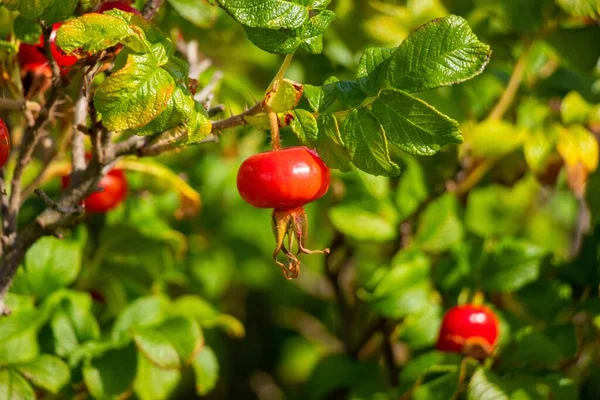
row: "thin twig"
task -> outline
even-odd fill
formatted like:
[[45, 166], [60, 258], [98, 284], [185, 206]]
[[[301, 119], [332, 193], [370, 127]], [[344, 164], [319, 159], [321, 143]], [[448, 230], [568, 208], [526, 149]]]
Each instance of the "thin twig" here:
[[[9, 214], [8, 199], [6, 190], [6, 186], [4, 170], [3, 168], [0, 168], [0, 214], [2, 219], [2, 223], [0, 226], [0, 239], [4, 238], [4, 234], [7, 230], [7, 226], [9, 218]], [[4, 241], [0, 240], [0, 257], [3, 253], [4, 247]]]
[[194, 96], [195, 100], [201, 103], [205, 103], [209, 98], [209, 97], [214, 91], [217, 86], [223, 78], [223, 73], [220, 71], [215, 71], [208, 84], [199, 92]]
[[490, 113], [488, 119], [493, 120], [497, 120], [502, 118], [513, 102], [515, 98], [523, 78], [530, 50], [532, 46], [532, 42], [528, 42], [520, 55], [514, 68], [506, 88], [498, 102]]
[[48, 207], [64, 215], [71, 214], [82, 214], [84, 210], [82, 206], [78, 205], [71, 207], [60, 206], [53, 200], [42, 190], [42, 189], [38, 188], [34, 190], [34, 193], [42, 199], [46, 205]]
[[2, 98], [0, 98], [0, 110], [26, 111], [34, 112], [38, 112], [41, 110], [41, 106], [39, 103], [22, 99], [24, 100], [17, 100]]
[[395, 361], [394, 353], [392, 345], [392, 328], [386, 324], [380, 328], [383, 334], [384, 338], [382, 348], [384, 359], [389, 375], [391, 385], [395, 387], [398, 386], [398, 374], [399, 372], [397, 367]]
[[142, 15], [145, 19], [150, 20], [153, 18], [158, 11], [164, 0], [148, 0], [145, 5], [142, 11]]

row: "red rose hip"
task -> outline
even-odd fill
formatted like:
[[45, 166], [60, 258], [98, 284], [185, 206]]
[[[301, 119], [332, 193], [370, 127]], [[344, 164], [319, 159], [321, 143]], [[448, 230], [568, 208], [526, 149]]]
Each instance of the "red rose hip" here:
[[480, 359], [487, 357], [493, 350], [497, 342], [499, 330], [499, 324], [496, 315], [488, 308], [484, 306], [470, 305], [452, 307], [445, 315], [442, 324], [437, 344], [437, 350], [449, 352], [460, 352], [474, 357]]
[[270, 208], [281, 210], [296, 208], [321, 198], [328, 190], [330, 182], [330, 172], [328, 168], [315, 152], [305, 147], [293, 147], [278, 151], [270, 151], [253, 155], [242, 163], [237, 176], [237, 187], [243, 199], [250, 204], [259, 208]]
[[7, 126], [1, 118], [0, 121], [0, 168], [2, 168], [6, 163], [9, 157], [10, 153], [10, 137]]
[[[308, 230], [308, 221], [303, 206], [322, 197], [328, 190], [330, 182], [330, 173], [329, 169], [320, 158], [317, 153], [305, 147], [294, 147], [286, 149], [270, 151], [254, 155], [243, 162], [238, 172], [237, 181], [238, 190], [242, 198], [250, 204], [258, 208], [273, 208], [272, 224], [276, 239], [276, 248], [273, 254], [274, 260], [282, 269], [286, 279], [293, 279], [298, 276], [300, 268], [300, 262], [296, 255], [303, 253], [307, 254], [318, 253], [329, 253], [328, 249], [315, 251], [309, 250], [304, 246]], [[277, 257], [281, 251], [288, 259], [287, 265], [280, 262]], [[293, 238], [297, 244], [297, 254], [292, 253]], [[289, 250], [285, 244], [285, 238], [289, 238]]]
[[[124, 172], [120, 169], [114, 169], [110, 171], [99, 181], [98, 186], [99, 191], [93, 193], [87, 197], [84, 201], [85, 208], [87, 212], [96, 213], [105, 213], [115, 208], [119, 205], [126, 199], [127, 191], [127, 182]], [[69, 176], [63, 176], [62, 183], [64, 188], [68, 185], [70, 178]]]

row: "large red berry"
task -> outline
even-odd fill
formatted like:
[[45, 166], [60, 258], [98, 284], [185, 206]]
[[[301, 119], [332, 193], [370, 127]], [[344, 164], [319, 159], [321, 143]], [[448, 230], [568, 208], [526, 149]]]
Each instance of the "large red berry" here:
[[2, 168], [6, 163], [9, 157], [10, 153], [10, 138], [8, 130], [6, 125], [0, 117], [0, 168]]
[[493, 311], [484, 306], [471, 305], [455, 306], [449, 310], [444, 317], [441, 328], [436, 348], [441, 351], [469, 353], [474, 352], [477, 354], [485, 356], [491, 353], [497, 341], [499, 329], [499, 325], [498, 320]]
[[282, 150], [265, 152], [254, 155], [245, 160], [240, 167], [237, 178], [237, 187], [242, 198], [250, 204], [259, 208], [271, 208], [281, 210], [297, 208], [320, 198], [327, 192], [330, 182], [330, 173], [329, 169], [315, 152], [305, 147], [293, 147]]
[[61, 69], [67, 68], [73, 65], [77, 62], [78, 58], [72, 55], [68, 55], [61, 50], [56, 44], [56, 39], [57, 31], [63, 23], [59, 22], [54, 24], [52, 31], [50, 35], [50, 46], [51, 52], [56, 62]]
[[17, 59], [19, 63], [22, 72], [26, 73], [29, 72], [45, 72], [45, 70], [50, 71], [48, 60], [44, 52], [43, 35], [40, 39], [39, 43], [34, 45], [25, 43], [21, 43], [19, 47], [19, 51], [17, 55]]
[[[93, 193], [84, 200], [85, 208], [87, 212], [96, 213], [105, 213], [115, 208], [125, 200], [127, 193], [127, 182], [123, 170], [119, 169], [114, 169], [110, 171], [99, 181], [98, 186], [99, 191]], [[63, 187], [66, 187], [70, 181], [69, 176], [63, 176], [62, 181]]]
[[137, 15], [141, 15], [140, 11], [132, 7], [125, 2], [121, 1], [108, 1], [101, 4], [97, 11], [100, 13], [114, 9], [118, 9], [123, 11], [132, 13]]

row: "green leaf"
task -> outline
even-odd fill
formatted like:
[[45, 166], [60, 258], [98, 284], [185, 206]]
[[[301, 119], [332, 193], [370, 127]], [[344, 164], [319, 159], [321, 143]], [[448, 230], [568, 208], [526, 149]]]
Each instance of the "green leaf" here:
[[36, 358], [39, 353], [39, 346], [37, 336], [39, 325], [39, 314], [32, 306], [18, 310], [15, 310], [11, 315], [0, 319], [0, 364], [22, 363], [30, 361]]
[[136, 373], [137, 367], [137, 353], [134, 346], [129, 345], [123, 348], [110, 349], [95, 357], [88, 359], [82, 369], [83, 377], [87, 388], [92, 396], [99, 399], [119, 398], [131, 390]]
[[407, 316], [402, 323], [400, 331], [400, 338], [407, 343], [411, 348], [416, 350], [432, 346], [436, 343], [438, 337], [442, 319], [442, 309], [438, 304], [428, 306], [422, 313], [415, 313]]
[[424, 169], [415, 157], [407, 155], [402, 157], [406, 165], [400, 178], [395, 197], [399, 211], [401, 220], [408, 218], [417, 210], [421, 203], [427, 199], [429, 192], [426, 182]]
[[13, 31], [16, 37], [23, 42], [36, 45], [40, 42], [40, 38], [42, 35], [42, 29], [40, 24], [34, 21], [28, 21], [23, 19], [21, 15], [18, 15], [15, 19], [13, 23], [14, 26]]
[[317, 120], [318, 134], [316, 148], [319, 155], [329, 168], [339, 169], [345, 172], [351, 171], [350, 158], [344, 146], [337, 120], [332, 114], [321, 114]]
[[152, 54], [128, 54], [125, 66], [108, 77], [96, 92], [94, 96], [94, 104], [102, 116], [103, 124], [107, 129], [117, 131], [140, 128], [149, 123], [166, 109], [175, 89], [175, 83], [173, 77], [166, 71], [160, 67], [160, 60]]
[[181, 378], [181, 372], [176, 369], [162, 369], [152, 364], [152, 362], [143, 356], [138, 356], [137, 372], [134, 384], [135, 393], [139, 396], [141, 400], [166, 400], [177, 385]]
[[278, 0], [217, 0], [217, 3], [231, 15], [235, 20], [241, 24], [252, 28], [281, 29], [296, 29], [305, 24], [309, 17], [308, 9], [304, 6], [296, 4], [290, 1]]
[[462, 359], [459, 354], [442, 352], [436, 351], [432, 351], [415, 357], [410, 360], [401, 371], [399, 379], [402, 392], [406, 391], [413, 387], [418, 380], [426, 377], [431, 374], [443, 374], [455, 372], [459, 370]]
[[545, 254], [542, 249], [527, 242], [522, 240], [517, 240], [506, 237], [496, 244], [489, 253], [481, 273], [481, 285], [486, 290], [502, 292], [510, 292], [515, 291], [527, 284], [534, 281], [538, 278], [540, 271], [540, 264]]
[[292, 130], [301, 143], [310, 148], [315, 148], [317, 143], [318, 131], [317, 121], [310, 112], [302, 109], [296, 109], [287, 114], [291, 117], [290, 126]]
[[210, 27], [215, 21], [218, 16], [218, 9], [214, 6], [210, 5], [206, 0], [168, 0], [169, 3], [179, 15], [196, 26], [202, 28]]
[[351, 159], [354, 165], [360, 169], [373, 175], [397, 176], [400, 172], [400, 169], [390, 158], [386, 135], [377, 118], [372, 112], [365, 108], [359, 108], [350, 112], [344, 123], [344, 139], [346, 148]]
[[459, 380], [459, 371], [453, 371], [444, 374], [416, 387], [411, 398], [415, 400], [442, 400], [451, 399], [458, 388]]
[[35, 400], [36, 398], [35, 392], [28, 382], [19, 373], [12, 369], [2, 368], [4, 369], [0, 369], [0, 398], [10, 400]]
[[476, 157], [487, 158], [491, 157], [498, 158], [506, 155], [514, 151], [522, 145], [526, 130], [518, 128], [506, 121], [494, 119], [488, 119], [473, 126], [468, 126], [464, 128], [464, 132], [465, 140], [471, 153]]
[[380, 215], [366, 209], [358, 205], [347, 204], [343, 204], [331, 208], [329, 211], [329, 218], [336, 229], [354, 239], [359, 240], [378, 242], [383, 242], [391, 240], [395, 238], [397, 234], [395, 224], [384, 215]]
[[[57, 292], [53, 295], [62, 297], [55, 308], [50, 321], [50, 325], [53, 335], [54, 347], [54, 351], [58, 356], [66, 357], [83, 343], [89, 340], [98, 339], [100, 336], [100, 330], [97, 322], [91, 310], [92, 306], [91, 296], [87, 293], [70, 291], [68, 292]], [[47, 300], [52, 303], [52, 297]]]
[[195, 115], [195, 103], [191, 95], [187, 90], [177, 86], [172, 96], [169, 100], [165, 109], [153, 120], [148, 124], [138, 129], [131, 130], [130, 133], [142, 136], [147, 136], [164, 132], [189, 120]]
[[113, 15], [94, 13], [90, 13], [68, 21], [61, 26], [57, 32], [56, 42], [61, 49], [66, 53], [81, 52], [88, 52], [95, 53], [113, 46], [119, 43], [123, 43], [127, 42], [131, 45], [135, 41], [139, 42], [136, 47], [139, 49], [144, 38], [139, 37], [135, 30], [124, 20]]
[[301, 27], [293, 30], [283, 29], [276, 30], [246, 27], [245, 30], [249, 40], [258, 47], [268, 52], [275, 54], [289, 54], [293, 53], [301, 46], [310, 53], [315, 54], [320, 54], [323, 50], [323, 43], [322, 36], [332, 22], [335, 18], [335, 13], [329, 10], [325, 10], [316, 14]]
[[203, 396], [210, 392], [215, 386], [218, 380], [219, 374], [219, 366], [217, 358], [212, 349], [208, 347], [204, 347], [195, 358], [192, 365], [195, 373], [196, 381], [196, 390], [199, 395]]
[[372, 106], [373, 112], [383, 126], [388, 139], [391, 143], [412, 154], [427, 155], [435, 154], [445, 145], [449, 143], [463, 143], [459, 128], [458, 123], [444, 115], [423, 101], [403, 92], [394, 90], [383, 91]]
[[434, 253], [438, 253], [446, 251], [463, 240], [464, 232], [464, 228], [458, 214], [458, 202], [455, 196], [450, 193], [446, 193], [431, 203], [423, 213], [420, 218], [417, 233], [416, 241], [423, 250]]
[[467, 400], [510, 400], [510, 396], [506, 392], [501, 380], [492, 372], [480, 367], [475, 372], [469, 383], [467, 395]]
[[19, 11], [19, 12], [23, 19], [30, 20], [37, 20], [43, 13], [47, 8], [53, 6], [56, 0], [4, 0], [2, 3], [6, 8], [12, 11]]
[[16, 365], [15, 368], [24, 376], [36, 386], [56, 395], [70, 380], [71, 374], [68, 365], [61, 359], [55, 356], [47, 354], [42, 354], [41, 356], [27, 363]]
[[561, 8], [571, 15], [578, 17], [589, 17], [596, 18], [600, 16], [600, 5], [597, 0], [557, 0], [557, 2]]
[[378, 91], [385, 86], [386, 74], [390, 59], [395, 49], [387, 48], [367, 48], [363, 53], [359, 62], [357, 73], [357, 78], [362, 90], [366, 93], [371, 96], [377, 95]]
[[324, 112], [335, 102], [336, 96], [336, 88], [335, 84], [339, 79], [332, 77], [325, 81], [322, 87], [320, 87], [309, 85], [304, 85], [304, 95], [313, 111], [318, 112]]
[[148, 359], [155, 365], [162, 368], [179, 368], [192, 362], [194, 355], [203, 344], [203, 336], [196, 322], [190, 318], [179, 316], [177, 317], [169, 318], [159, 325], [154, 327], [136, 329], [134, 339], [137, 346]]
[[125, 340], [133, 334], [132, 330], [136, 328], [142, 328], [156, 325], [161, 323], [165, 318], [169, 305], [168, 299], [162, 296], [150, 296], [140, 298], [134, 301], [122, 312], [114, 323], [111, 337], [114, 341], [119, 342]]
[[18, 293], [29, 294], [42, 298], [49, 295], [58, 289], [68, 286], [74, 282], [80, 272], [82, 259], [82, 252], [81, 243], [69, 240], [63, 240], [52, 237], [44, 237], [35, 243], [26, 253], [24, 267], [18, 271], [13, 290]]
[[432, 288], [429, 278], [431, 268], [429, 258], [421, 252], [413, 248], [407, 248], [394, 257], [390, 269], [386, 271], [372, 293], [368, 293], [364, 297], [372, 306], [374, 311], [380, 315], [388, 318], [399, 319], [408, 315], [421, 313], [431, 305]]
[[201, 327], [211, 328], [216, 326], [222, 328], [229, 336], [240, 338], [245, 336], [245, 328], [241, 322], [231, 315], [219, 313], [209, 302], [199, 296], [191, 295], [186, 295], [177, 298], [174, 302], [172, 308], [173, 312], [195, 318]]
[[354, 108], [359, 106], [367, 97], [366, 93], [362, 90], [361, 86], [358, 81], [352, 80], [345, 81], [337, 81], [332, 84], [334, 88], [335, 97], [347, 108]]
[[48, 25], [55, 24], [53, 23], [64, 21], [74, 13], [79, 2], [79, 0], [61, 0], [59, 1], [54, 1], [51, 6], [46, 9], [42, 14], [41, 19]]
[[420, 27], [406, 39], [402, 43], [391, 57], [387, 77], [388, 82], [392, 87], [410, 92], [416, 92], [459, 83], [472, 78], [481, 73], [489, 61], [491, 55], [491, 51], [489, 46], [480, 42], [474, 34], [466, 21], [459, 16], [451, 15], [433, 21]]
[[279, 113], [285, 112], [291, 110], [297, 105], [303, 94], [303, 85], [297, 83], [287, 79], [280, 80], [275, 90], [271, 89], [265, 96], [262, 108], [271, 107], [274, 112]]

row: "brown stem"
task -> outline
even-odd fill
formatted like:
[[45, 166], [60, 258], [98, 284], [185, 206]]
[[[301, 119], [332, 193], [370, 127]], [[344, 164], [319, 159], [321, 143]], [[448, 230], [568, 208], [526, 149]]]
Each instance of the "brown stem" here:
[[38, 112], [41, 110], [41, 106], [39, 103], [26, 100], [17, 100], [2, 98], [0, 98], [0, 109], [4, 110], [23, 111]]
[[148, 0], [145, 5], [142, 11], [142, 15], [145, 19], [150, 20], [153, 18], [158, 11], [164, 0]]
[[212, 122], [212, 133], [235, 127], [240, 126], [246, 125], [247, 123], [243, 117], [254, 115], [263, 112], [262, 106], [263, 105], [259, 102], [247, 110], [239, 114], [235, 115], [223, 120], [217, 121]]
[[392, 344], [392, 328], [386, 324], [381, 328], [384, 338], [382, 348], [384, 359], [389, 375], [391, 385], [395, 387], [398, 386], [398, 376], [399, 372], [395, 362], [395, 359]]
[[0, 257], [2, 256], [4, 249], [4, 234], [7, 229], [7, 226], [9, 218], [9, 212], [8, 199], [6, 191], [6, 186], [4, 170], [3, 168], [0, 168], [0, 214], [2, 219], [2, 223], [0, 226]]
[[533, 42], [525, 43], [525, 47], [517, 61], [509, 80], [509, 82], [506, 88], [498, 102], [490, 113], [487, 119], [496, 120], [501, 119], [513, 102], [522, 81], [527, 63], [527, 59]]

